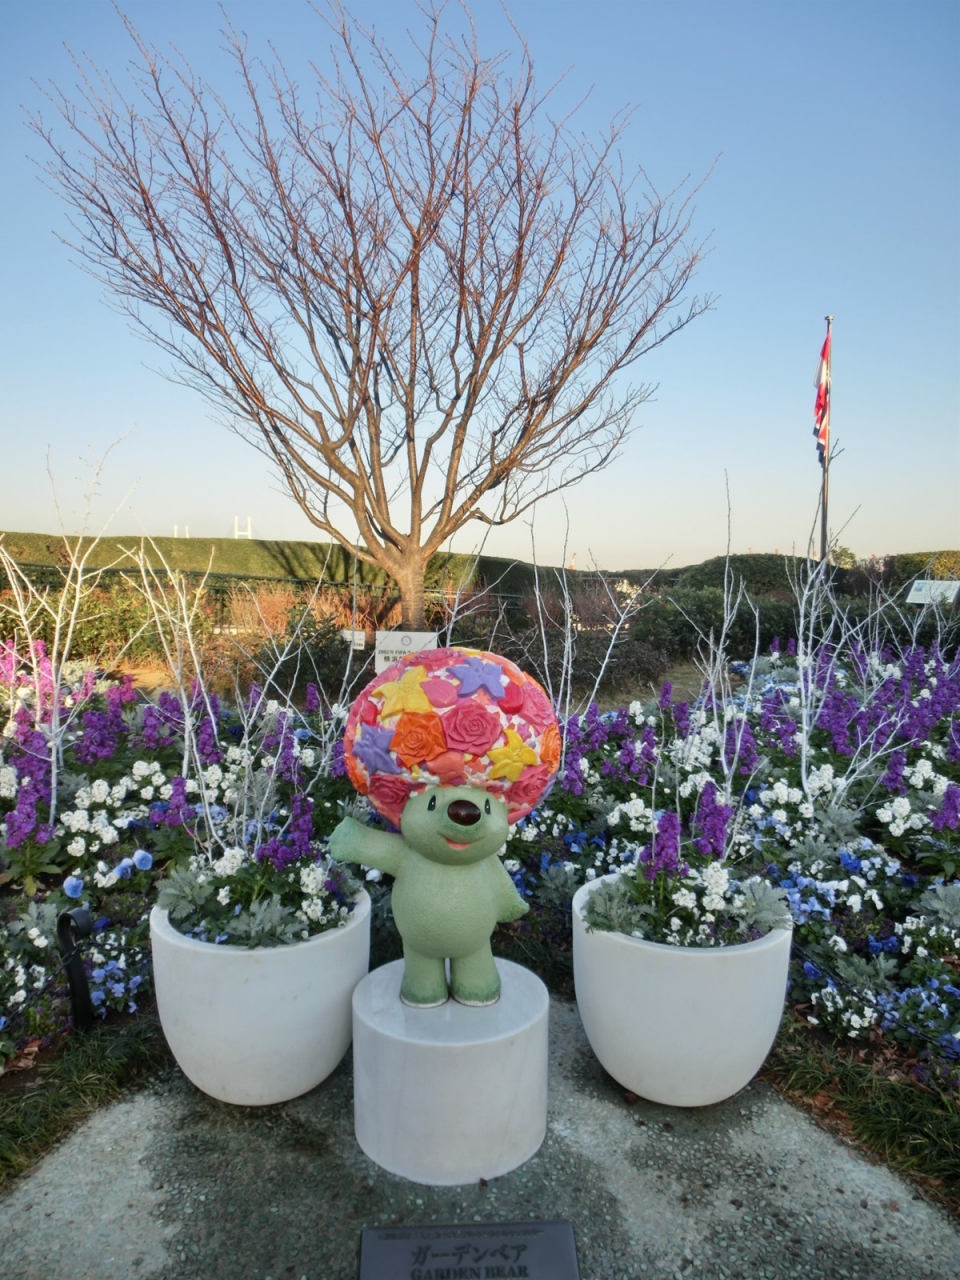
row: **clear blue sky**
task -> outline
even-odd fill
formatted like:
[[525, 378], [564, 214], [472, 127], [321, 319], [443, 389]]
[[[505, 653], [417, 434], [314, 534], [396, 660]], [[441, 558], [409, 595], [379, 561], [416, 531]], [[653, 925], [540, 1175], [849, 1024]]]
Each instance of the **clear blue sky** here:
[[[733, 551], [805, 551], [816, 510], [820, 474], [812, 432], [813, 378], [828, 312], [834, 315], [833, 439], [842, 452], [831, 471], [831, 526], [841, 542], [861, 555], [960, 547], [960, 8], [956, 0], [603, 0], [513, 0], [509, 10], [531, 50], [541, 85], [566, 72], [559, 100], [573, 102], [589, 91], [580, 123], [594, 134], [625, 104], [636, 109], [622, 150], [663, 190], [688, 174], [698, 180], [720, 156], [697, 201], [697, 227], [713, 241], [695, 287], [716, 295], [716, 308], [636, 368], [659, 391], [638, 413], [638, 429], [615, 466], [536, 510], [537, 554], [545, 564], [576, 554], [578, 567], [618, 568], [691, 563], [724, 551], [727, 541], [727, 484]], [[312, 538], [311, 526], [250, 446], [213, 421], [200, 398], [151, 371], [162, 361], [101, 298], [101, 290], [55, 237], [66, 230], [64, 206], [40, 184], [28, 157], [41, 155], [19, 109], [41, 105], [37, 82], [75, 83], [64, 43], [121, 76], [131, 49], [110, 0], [12, 0], [4, 7], [0, 75], [2, 309], [0, 315], [0, 529], [75, 532], [84, 509], [85, 463], [125, 436], [107, 460], [89, 518], [95, 528], [115, 511], [110, 531], [230, 535], [236, 514], [264, 538]], [[175, 44], [215, 84], [233, 75], [221, 51], [216, 0], [127, 0], [123, 8], [149, 40]], [[257, 49], [271, 40], [292, 62], [324, 47], [323, 30], [303, 0], [227, 0], [227, 10]], [[405, 26], [419, 24], [413, 0], [355, 0], [352, 9], [403, 48]], [[472, 7], [484, 53], [495, 53], [510, 42], [498, 0], [475, 0]], [[495, 534], [487, 550], [529, 559], [530, 530], [519, 523]], [[46, 472], [48, 450], [59, 502], [59, 516]]]

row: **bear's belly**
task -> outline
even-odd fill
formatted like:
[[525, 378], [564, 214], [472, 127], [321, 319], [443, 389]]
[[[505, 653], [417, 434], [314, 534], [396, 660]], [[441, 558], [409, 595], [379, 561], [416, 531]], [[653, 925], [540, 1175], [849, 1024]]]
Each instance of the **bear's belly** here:
[[497, 922], [496, 880], [484, 862], [469, 866], [447, 867], [408, 855], [395, 881], [392, 896], [393, 913], [399, 931], [405, 943], [423, 954], [438, 957], [466, 956], [477, 950], [487, 942]]

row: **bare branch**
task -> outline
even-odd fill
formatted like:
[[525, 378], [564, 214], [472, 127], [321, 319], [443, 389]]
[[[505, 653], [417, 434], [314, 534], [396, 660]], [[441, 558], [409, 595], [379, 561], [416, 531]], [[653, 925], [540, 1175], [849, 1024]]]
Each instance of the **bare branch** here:
[[425, 30], [405, 68], [382, 40], [333, 2], [324, 16], [334, 44], [330, 67], [302, 89], [277, 58], [264, 67], [234, 29], [225, 33], [244, 96], [236, 112], [175, 53], [161, 54], [125, 23], [135, 51], [126, 88], [81, 59], [74, 96], [49, 89], [59, 128], [36, 116], [32, 127], [48, 148], [45, 172], [71, 208], [75, 248], [115, 301], [236, 430], [270, 457], [300, 507], [320, 531], [391, 574], [400, 586], [408, 622], [417, 620], [427, 559], [466, 523], [503, 524], [611, 462], [652, 388], [628, 380], [633, 365], [707, 308], [710, 300], [686, 295], [704, 249], [690, 232], [694, 192], [685, 183], [661, 197], [641, 172], [626, 173], [618, 152], [624, 119], [593, 145], [576, 134], [570, 120], [550, 121], [523, 42], [513, 55], [481, 56], [468, 12], [423, 8]]

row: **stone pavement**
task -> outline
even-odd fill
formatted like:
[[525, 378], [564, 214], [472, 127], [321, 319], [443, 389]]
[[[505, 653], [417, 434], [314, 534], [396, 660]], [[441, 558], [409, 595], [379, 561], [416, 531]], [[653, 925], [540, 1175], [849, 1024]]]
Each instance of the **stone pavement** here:
[[592, 1056], [573, 1004], [552, 1002], [548, 1138], [536, 1156], [509, 1175], [464, 1186], [431, 1189], [388, 1174], [362, 1154], [353, 1135], [351, 1058], [312, 1093], [280, 1106], [239, 1109], [207, 1099], [176, 1072], [93, 1116], [0, 1198], [0, 1277], [17, 1280], [355, 1280], [361, 1228], [392, 1223], [513, 1222], [526, 1219], [567, 1219], [574, 1225], [583, 1280], [777, 1280], [794, 1277], [810, 1280], [955, 1280], [960, 1273], [960, 1224], [921, 1197], [911, 1184], [831, 1136], [759, 1082], [716, 1107], [677, 1110], [641, 1101], [630, 1104]]

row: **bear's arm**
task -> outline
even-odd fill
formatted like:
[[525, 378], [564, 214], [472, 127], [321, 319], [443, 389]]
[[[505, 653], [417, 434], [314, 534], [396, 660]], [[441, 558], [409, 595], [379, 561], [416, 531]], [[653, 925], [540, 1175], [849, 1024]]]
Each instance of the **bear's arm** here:
[[373, 829], [351, 817], [344, 817], [332, 833], [329, 840], [329, 850], [332, 857], [338, 861], [357, 863], [378, 869], [395, 876], [406, 852], [406, 846], [402, 836]]
[[496, 876], [496, 885], [498, 896], [498, 921], [507, 923], [518, 919], [529, 911], [529, 905], [521, 896], [509, 874], [498, 857], [494, 856], [492, 860], [494, 872]]

